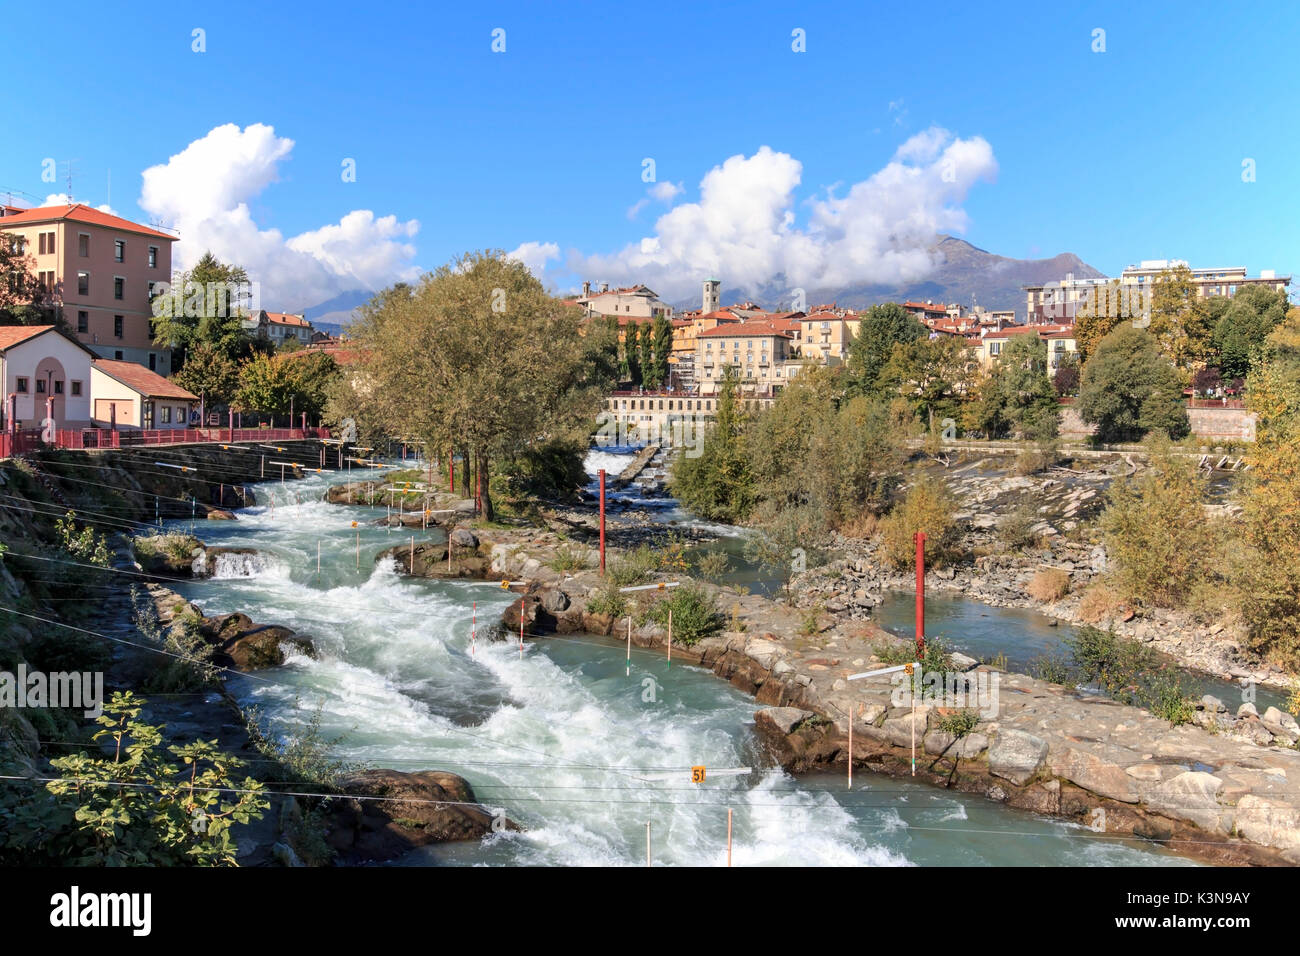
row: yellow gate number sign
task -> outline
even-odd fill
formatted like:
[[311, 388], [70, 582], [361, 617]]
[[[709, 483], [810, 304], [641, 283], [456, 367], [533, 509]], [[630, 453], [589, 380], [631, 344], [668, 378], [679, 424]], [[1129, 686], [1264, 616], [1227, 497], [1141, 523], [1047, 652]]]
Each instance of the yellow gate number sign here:
[[704, 783], [706, 775], [706, 770], [705, 766], [693, 766], [691, 769], [691, 778], [693, 783]]

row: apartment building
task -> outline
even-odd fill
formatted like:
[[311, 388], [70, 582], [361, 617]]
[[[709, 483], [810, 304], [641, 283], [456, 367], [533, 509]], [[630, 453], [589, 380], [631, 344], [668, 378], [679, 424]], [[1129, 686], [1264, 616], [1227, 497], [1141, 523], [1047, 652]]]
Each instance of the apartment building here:
[[252, 335], [266, 338], [277, 345], [291, 339], [295, 339], [305, 346], [311, 342], [314, 330], [303, 314], [292, 314], [278, 313], [261, 310], [243, 321], [243, 327]]
[[644, 285], [639, 285], [622, 288], [610, 289], [607, 283], [602, 284], [601, 289], [593, 293], [590, 282], [584, 282], [582, 296], [576, 300], [576, 304], [583, 309], [585, 316], [616, 316], [620, 318], [653, 319], [657, 317], [672, 318], [673, 310], [671, 306], [661, 301], [655, 292]]
[[976, 339], [972, 339], [972, 350], [978, 358], [982, 367], [989, 370], [997, 360], [1013, 336], [1031, 334], [1047, 343], [1049, 375], [1055, 376], [1057, 370], [1068, 360], [1069, 353], [1078, 353], [1073, 324], [1038, 324], [1013, 326], [999, 330], [985, 331]]
[[738, 369], [740, 382], [744, 391], [774, 393], [787, 382], [785, 364], [792, 356], [792, 336], [766, 321], [752, 320], [748, 322], [721, 325], [698, 333], [695, 366], [700, 395], [715, 395], [728, 367]]
[[33, 261], [33, 267], [50, 303], [79, 341], [100, 357], [133, 362], [165, 375], [170, 373], [170, 350], [153, 346], [151, 330], [151, 301], [154, 284], [171, 281], [172, 245], [177, 237], [80, 204], [18, 210], [8, 205], [0, 219], [0, 234], [10, 235]]
[[1191, 280], [1198, 297], [1233, 296], [1239, 289], [1249, 285], [1259, 285], [1279, 291], [1287, 291], [1291, 276], [1277, 276], [1274, 270], [1262, 270], [1257, 277], [1248, 276], [1246, 267], [1191, 268], [1186, 260], [1144, 260], [1123, 270], [1119, 280], [1122, 287], [1148, 287], [1154, 283], [1162, 272], [1186, 266], [1191, 272]]
[[798, 343], [800, 356], [804, 359], [810, 359], [825, 365], [839, 364], [846, 360], [853, 335], [845, 318], [833, 312], [824, 311], [811, 313], [799, 320], [800, 332]]
[[1118, 279], [1103, 277], [1079, 279], [1070, 274], [1060, 281], [1025, 287], [1029, 323], [1073, 322], [1083, 310], [1110, 310], [1112, 314], [1143, 314], [1150, 306], [1150, 291], [1162, 273], [1186, 266], [1191, 273], [1191, 282], [1198, 298], [1231, 297], [1241, 288], [1252, 284], [1286, 292], [1292, 276], [1278, 276], [1274, 270], [1262, 270], [1258, 276], [1249, 276], [1245, 267], [1191, 268], [1186, 260], [1144, 260], [1125, 268]]

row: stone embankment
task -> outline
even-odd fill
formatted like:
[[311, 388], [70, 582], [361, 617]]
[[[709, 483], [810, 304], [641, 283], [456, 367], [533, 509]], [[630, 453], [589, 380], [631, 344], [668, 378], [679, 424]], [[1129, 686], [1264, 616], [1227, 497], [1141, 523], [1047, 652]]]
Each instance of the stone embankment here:
[[[1223, 863], [1300, 863], [1300, 791], [1289, 783], [1300, 776], [1300, 753], [1290, 747], [1265, 747], [1217, 732], [1208, 723], [1175, 727], [1148, 712], [1023, 675], [1000, 672], [956, 654], [945, 676], [971, 678], [983, 692], [974, 702], [923, 699], [914, 709], [891, 677], [849, 682], [847, 677], [906, 655], [907, 645], [872, 624], [803, 611], [750, 594], [707, 585], [726, 619], [726, 628], [687, 647], [674, 645], [673, 658], [707, 667], [767, 706], [756, 714], [756, 727], [782, 765], [795, 772], [847, 765], [849, 721], [853, 720], [854, 766], [895, 775], [911, 775], [914, 738], [917, 778], [1036, 812], [1072, 819], [1104, 836], [1141, 837], [1199, 859]], [[502, 623], [509, 634], [517, 631], [521, 605], [528, 637], [567, 632], [625, 635], [630, 620], [634, 645], [666, 652], [664, 628], [642, 621], [641, 610], [666, 592], [652, 591], [631, 595], [633, 610], [617, 619], [588, 609], [605, 587], [597, 571], [557, 571], [572, 561], [572, 545], [553, 533], [494, 531], [491, 543], [480, 535], [476, 552], [487, 560], [484, 577], [529, 581], [522, 602], [511, 604]], [[1276, 713], [1265, 715], [1289, 732]]]

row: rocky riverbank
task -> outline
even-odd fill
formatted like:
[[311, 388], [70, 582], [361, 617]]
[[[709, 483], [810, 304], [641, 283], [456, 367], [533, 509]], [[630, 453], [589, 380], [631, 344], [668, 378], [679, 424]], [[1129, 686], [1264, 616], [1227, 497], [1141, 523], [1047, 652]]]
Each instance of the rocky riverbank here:
[[[1055, 469], [1046, 474], [1016, 477], [985, 458], [949, 469], [936, 467], [964, 506], [955, 516], [964, 527], [961, 549], [970, 559], [926, 573], [926, 589], [951, 591], [993, 607], [1026, 607], [1071, 624], [1092, 624], [1150, 645], [1186, 667], [1218, 677], [1290, 689], [1291, 676], [1248, 652], [1240, 626], [1232, 621], [1200, 621], [1188, 613], [1119, 603], [1098, 609], [1083, 607], [1085, 590], [1104, 579], [1108, 557], [1092, 524], [1103, 508], [1105, 486], [1125, 468], [1119, 459], [1107, 468]], [[877, 541], [835, 536], [828, 550], [835, 558], [795, 578], [796, 603], [804, 608], [823, 605], [828, 612], [852, 620], [867, 620], [885, 590], [913, 590], [915, 573], [891, 569], [880, 557]], [[1036, 512], [1025, 533], [1036, 542], [1024, 548], [1009, 548], [999, 533], [999, 522], [1028, 500]], [[1056, 599], [1040, 600], [1029, 593], [1036, 574], [1052, 570], [1065, 574], [1068, 590]]]
[[[1074, 820], [1103, 836], [1145, 838], [1195, 858], [1220, 863], [1300, 863], [1300, 796], [1286, 782], [1300, 773], [1300, 753], [1293, 748], [1265, 747], [1197, 725], [1174, 727], [1148, 712], [1023, 675], [1004, 673], [955, 654], [947, 673], [997, 688], [996, 705], [951, 706], [926, 700], [913, 709], [889, 677], [848, 682], [849, 674], [877, 668], [906, 654], [905, 645], [871, 623], [809, 613], [750, 594], [703, 584], [727, 619], [723, 629], [687, 647], [674, 643], [673, 658], [707, 667], [768, 706], [756, 713], [756, 726], [777, 761], [794, 772], [847, 765], [849, 722], [853, 723], [855, 767], [910, 776], [914, 734], [920, 780], [979, 794], [1015, 807]], [[590, 609], [606, 587], [592, 569], [556, 570], [564, 543], [553, 533], [495, 531], [489, 543], [480, 534], [479, 551], [491, 558], [484, 577], [529, 581], [522, 601], [509, 607], [502, 624], [508, 633], [517, 633], [521, 604], [527, 638], [542, 639], [549, 633], [586, 632], [630, 637], [638, 647], [666, 650], [666, 630], [645, 618], [643, 610], [668, 592], [650, 591], [631, 595], [632, 609], [616, 618]]]

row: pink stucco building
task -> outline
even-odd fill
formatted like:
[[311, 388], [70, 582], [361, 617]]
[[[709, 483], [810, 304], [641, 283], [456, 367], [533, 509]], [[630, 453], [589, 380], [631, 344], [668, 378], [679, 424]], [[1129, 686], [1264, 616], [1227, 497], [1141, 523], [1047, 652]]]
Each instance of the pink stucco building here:
[[150, 300], [154, 284], [171, 281], [172, 245], [176, 237], [81, 204], [20, 210], [5, 206], [0, 217], [0, 233], [17, 237], [34, 263], [34, 269], [52, 303], [78, 341], [102, 358], [134, 362], [165, 376], [171, 373], [169, 349], [152, 345]]

